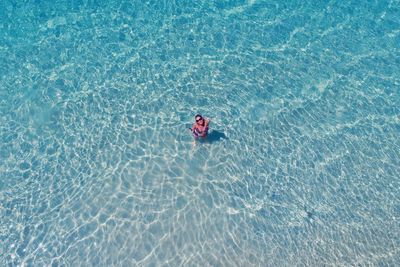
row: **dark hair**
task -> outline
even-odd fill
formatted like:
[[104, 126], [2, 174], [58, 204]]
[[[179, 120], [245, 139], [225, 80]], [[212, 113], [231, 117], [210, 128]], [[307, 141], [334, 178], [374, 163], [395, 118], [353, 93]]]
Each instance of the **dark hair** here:
[[202, 118], [202, 115], [198, 114], [196, 114], [195, 119], [198, 117]]

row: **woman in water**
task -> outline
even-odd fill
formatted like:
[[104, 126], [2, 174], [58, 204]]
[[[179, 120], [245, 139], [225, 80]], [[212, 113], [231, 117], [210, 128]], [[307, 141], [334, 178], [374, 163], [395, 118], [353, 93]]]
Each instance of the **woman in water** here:
[[209, 119], [207, 119], [203, 118], [200, 114], [197, 114], [195, 117], [195, 122], [192, 127], [191, 130], [193, 134], [193, 135], [196, 139], [199, 137], [206, 138], [208, 133], [208, 131]]

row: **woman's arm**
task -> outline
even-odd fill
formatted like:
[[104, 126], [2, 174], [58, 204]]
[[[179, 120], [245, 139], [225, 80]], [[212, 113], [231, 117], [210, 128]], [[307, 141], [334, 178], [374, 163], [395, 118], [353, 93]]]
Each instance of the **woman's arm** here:
[[193, 124], [192, 128], [191, 129], [192, 135], [193, 133], [194, 138], [198, 138], [199, 135], [198, 134], [196, 130], [197, 126], [196, 128], [196, 124]]
[[206, 137], [208, 133], [209, 119], [207, 118], [206, 117], [205, 122], [201, 135], [202, 137]]

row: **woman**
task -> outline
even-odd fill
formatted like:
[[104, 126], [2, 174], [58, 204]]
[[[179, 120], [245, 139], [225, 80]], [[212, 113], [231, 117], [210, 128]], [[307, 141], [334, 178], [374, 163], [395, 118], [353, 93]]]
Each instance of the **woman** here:
[[205, 138], [207, 137], [208, 131], [209, 119], [207, 119], [203, 118], [200, 114], [197, 114], [195, 117], [195, 122], [192, 127], [191, 130], [193, 134], [194, 137], [196, 138], [200, 137]]

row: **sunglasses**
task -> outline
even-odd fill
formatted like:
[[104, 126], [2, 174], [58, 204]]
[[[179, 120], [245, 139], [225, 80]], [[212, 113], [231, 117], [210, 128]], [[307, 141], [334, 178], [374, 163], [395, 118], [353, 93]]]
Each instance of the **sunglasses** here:
[[199, 122], [204, 119], [201, 117], [197, 119], [196, 118], [196, 122]]

